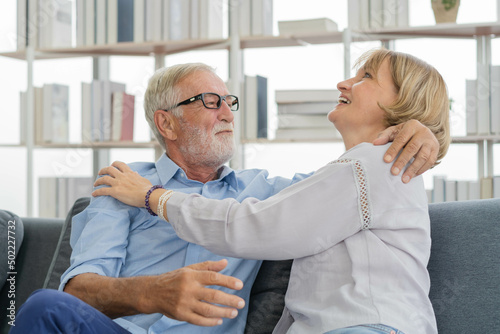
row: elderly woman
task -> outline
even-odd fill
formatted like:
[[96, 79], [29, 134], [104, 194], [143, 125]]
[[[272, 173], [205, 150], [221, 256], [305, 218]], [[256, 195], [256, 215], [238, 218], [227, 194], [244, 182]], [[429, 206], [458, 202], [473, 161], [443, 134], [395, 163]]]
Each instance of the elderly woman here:
[[341, 133], [347, 150], [341, 157], [318, 170], [310, 177], [263, 201], [250, 198], [240, 203], [232, 199], [220, 200], [207, 199], [195, 194], [185, 194], [152, 187], [150, 182], [132, 171], [123, 163], [118, 162], [100, 171], [104, 175], [94, 185], [109, 185], [94, 191], [93, 196], [110, 195], [128, 204], [148, 208], [172, 224], [179, 236], [221, 255], [254, 259], [294, 259], [283, 313], [274, 333], [404, 333], [408, 334], [437, 333], [434, 313], [428, 296], [430, 281], [426, 268], [431, 244], [427, 200], [422, 178], [418, 177], [406, 184], [390, 173], [390, 166], [382, 160], [387, 147], [370, 144], [378, 134], [389, 126], [415, 119], [430, 128], [440, 143], [439, 160], [444, 156], [450, 143], [447, 89], [441, 75], [430, 65], [408, 54], [381, 49], [365, 53], [357, 62], [358, 70], [356, 76], [338, 84], [340, 95], [338, 104], [327, 117]]

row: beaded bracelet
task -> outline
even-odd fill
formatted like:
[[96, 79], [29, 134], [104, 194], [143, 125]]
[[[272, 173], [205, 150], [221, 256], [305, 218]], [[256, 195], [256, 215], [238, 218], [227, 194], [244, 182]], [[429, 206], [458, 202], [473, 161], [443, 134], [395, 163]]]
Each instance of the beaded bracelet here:
[[145, 206], [148, 212], [153, 216], [157, 216], [157, 214], [156, 214], [152, 211], [150, 207], [149, 200], [151, 193], [155, 190], [161, 188], [163, 189], [163, 186], [161, 185], [153, 185], [148, 191], [145, 197]]
[[167, 221], [167, 220], [164, 215], [164, 209], [165, 205], [168, 200], [173, 194], [174, 193], [173, 190], [168, 190], [162, 194], [159, 199], [157, 208], [158, 216], [164, 220]]

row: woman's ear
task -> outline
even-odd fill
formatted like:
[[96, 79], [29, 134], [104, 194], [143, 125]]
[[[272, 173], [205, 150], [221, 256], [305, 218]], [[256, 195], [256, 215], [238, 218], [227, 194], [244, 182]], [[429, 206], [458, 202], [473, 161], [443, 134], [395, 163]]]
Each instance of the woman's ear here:
[[160, 134], [167, 140], [173, 140], [177, 139], [178, 122], [176, 118], [170, 113], [166, 111], [162, 110], [157, 110], [154, 115], [155, 124]]

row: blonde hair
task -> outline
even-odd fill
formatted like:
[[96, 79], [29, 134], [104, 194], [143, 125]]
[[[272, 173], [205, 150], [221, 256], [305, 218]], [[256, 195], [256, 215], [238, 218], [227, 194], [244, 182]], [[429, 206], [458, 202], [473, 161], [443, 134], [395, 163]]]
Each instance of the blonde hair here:
[[377, 72], [385, 58], [389, 60], [389, 66], [394, 84], [397, 90], [397, 100], [391, 105], [385, 106], [379, 105], [386, 113], [386, 120], [387, 126], [397, 125], [413, 119], [417, 120], [429, 128], [436, 137], [439, 143], [438, 162], [445, 156], [451, 141], [449, 119], [449, 99], [446, 85], [442, 77], [435, 68], [423, 61], [411, 55], [382, 48], [366, 52], [356, 61], [355, 67], [362, 67], [376, 77]]
[[166, 68], [161, 68], [156, 71], [150, 79], [145, 93], [144, 102], [145, 117], [153, 133], [163, 149], [167, 150], [164, 139], [157, 129], [154, 120], [154, 115], [157, 110], [166, 109], [170, 111], [176, 117], [182, 117], [182, 108], [180, 107], [169, 109], [179, 102], [181, 93], [178, 84], [182, 79], [195, 72], [200, 71], [205, 71], [215, 74], [215, 69], [203, 63], [188, 63], [176, 65]]

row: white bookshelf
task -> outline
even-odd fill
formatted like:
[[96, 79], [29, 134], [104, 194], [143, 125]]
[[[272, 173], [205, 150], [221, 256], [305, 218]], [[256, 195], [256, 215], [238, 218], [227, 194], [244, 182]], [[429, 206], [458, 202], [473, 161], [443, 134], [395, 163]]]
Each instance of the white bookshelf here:
[[[95, 161], [106, 157], [106, 150], [114, 148], [154, 148], [159, 150], [159, 146], [154, 142], [110, 142], [67, 144], [36, 144], [33, 137], [34, 131], [33, 117], [34, 112], [33, 75], [33, 64], [36, 60], [78, 57], [93, 57], [97, 64], [100, 59], [110, 56], [150, 56], [155, 58], [155, 69], [164, 66], [164, 56], [173, 54], [196, 50], [228, 50], [229, 66], [229, 89], [234, 95], [239, 95], [241, 88], [243, 61], [241, 55], [241, 50], [256, 48], [297, 47], [312, 44], [344, 44], [344, 73], [347, 78], [350, 72], [350, 44], [362, 41], [380, 41], [385, 42], [398, 39], [421, 38], [447, 38], [476, 39], [478, 46], [477, 52], [479, 63], [491, 64], [491, 54], [487, 54], [491, 48], [491, 39], [500, 36], [500, 22], [472, 24], [446, 24], [418, 27], [408, 27], [395, 29], [357, 30], [344, 29], [345, 31], [311, 34], [298, 34], [278, 36], [248, 37], [239, 37], [237, 21], [229, 16], [229, 38], [212, 40], [194, 40], [136, 43], [128, 42], [109, 45], [98, 45], [72, 48], [50, 49], [34, 49], [28, 46], [25, 51], [0, 53], [0, 57], [7, 57], [26, 61], [27, 70], [27, 99], [28, 121], [26, 125], [27, 141], [24, 145], [0, 145], [2, 147], [26, 147], [28, 170], [27, 174], [28, 216], [33, 216], [33, 150], [41, 148], [92, 148], [95, 152]], [[453, 144], [477, 144], [479, 148], [479, 178], [493, 175], [492, 151], [494, 143], [500, 143], [500, 134], [489, 136], [470, 136], [453, 138]], [[253, 143], [264, 144], [299, 142], [341, 142], [341, 139], [321, 140], [312, 138], [307, 140], [273, 140], [261, 139], [249, 141], [244, 138], [237, 138], [237, 144], [242, 146]], [[235, 128], [242, 133], [240, 116], [235, 114]], [[241, 166], [242, 157], [236, 157], [234, 166]]]

